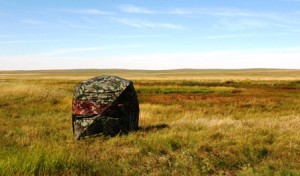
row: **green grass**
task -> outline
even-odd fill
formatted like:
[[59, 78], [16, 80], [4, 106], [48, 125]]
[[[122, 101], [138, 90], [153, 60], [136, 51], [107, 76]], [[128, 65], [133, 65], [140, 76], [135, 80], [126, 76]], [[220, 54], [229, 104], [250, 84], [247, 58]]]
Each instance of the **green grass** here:
[[[299, 70], [202, 70], [150, 71], [103, 70], [73, 70], [65, 71], [56, 71], [0, 72], [0, 175], [287, 175], [300, 175], [300, 85]], [[140, 103], [140, 130], [124, 135], [110, 138], [102, 136], [75, 142], [72, 135], [71, 114], [71, 103], [73, 87], [77, 83], [87, 78], [102, 74], [111, 74], [133, 79]]]

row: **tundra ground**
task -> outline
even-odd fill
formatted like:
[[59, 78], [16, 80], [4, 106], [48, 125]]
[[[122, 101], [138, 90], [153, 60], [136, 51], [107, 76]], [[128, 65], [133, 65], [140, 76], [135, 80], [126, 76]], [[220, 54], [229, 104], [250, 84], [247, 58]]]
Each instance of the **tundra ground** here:
[[[182, 175], [300, 175], [300, 70], [190, 70], [156, 71], [104, 70], [60, 70], [56, 71], [0, 71], [0, 175], [7, 175]], [[115, 137], [105, 137], [101, 136], [78, 141], [74, 141], [72, 134], [71, 115], [71, 103], [73, 86], [86, 78], [103, 75], [114, 75], [133, 80], [138, 96], [140, 104], [140, 129], [127, 135], [119, 135]]]

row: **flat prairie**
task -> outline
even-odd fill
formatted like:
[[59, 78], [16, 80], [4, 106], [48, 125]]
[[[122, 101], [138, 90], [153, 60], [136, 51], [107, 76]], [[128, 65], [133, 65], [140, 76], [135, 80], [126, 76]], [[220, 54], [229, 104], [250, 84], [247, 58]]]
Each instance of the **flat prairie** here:
[[[27, 71], [0, 71], [0, 175], [288, 175], [300, 175], [300, 70], [266, 69], [222, 70], [193, 70], [189, 69], [158, 71], [132, 70], [95, 70], [49, 70]], [[113, 75], [132, 80], [137, 91], [140, 104], [140, 117], [139, 130], [125, 135], [119, 135], [112, 137], [99, 136], [75, 141], [72, 135], [71, 112], [71, 102], [74, 85], [86, 79], [102, 75]]]

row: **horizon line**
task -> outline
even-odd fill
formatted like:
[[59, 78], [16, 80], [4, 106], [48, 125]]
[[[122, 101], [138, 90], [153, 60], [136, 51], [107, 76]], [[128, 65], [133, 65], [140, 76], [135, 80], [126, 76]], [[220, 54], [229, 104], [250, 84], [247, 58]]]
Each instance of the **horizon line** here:
[[26, 72], [27, 71], [74, 71], [79, 70], [77, 71], [84, 70], [108, 70], [112, 71], [116, 70], [133, 71], [174, 71], [179, 70], [177, 71], [184, 70], [300, 70], [300, 68], [183, 68], [165, 69], [137, 69], [119, 68], [68, 68], [64, 69], [17, 69], [19, 70], [14, 69], [0, 70], [0, 72], [7, 72], [22, 71]]

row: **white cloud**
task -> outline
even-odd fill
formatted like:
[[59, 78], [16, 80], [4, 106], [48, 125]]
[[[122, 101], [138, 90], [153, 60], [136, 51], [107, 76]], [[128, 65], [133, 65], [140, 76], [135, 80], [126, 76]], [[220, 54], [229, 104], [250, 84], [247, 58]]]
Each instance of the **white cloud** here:
[[[97, 57], [61, 56], [54, 57], [53, 55], [41, 57], [42, 56], [24, 56], [6, 57], [0, 56], [0, 62], [4, 64], [0, 64], [0, 70], [15, 69], [60, 69], [83, 68], [115, 68], [138, 69], [172, 69], [185, 68], [206, 69], [210, 68], [221, 69], [250, 68], [287, 68], [300, 69], [300, 63], [299, 59], [300, 51], [300, 47], [294, 47], [296, 48], [275, 49], [243, 50], [212, 51], [208, 52], [178, 53], [160, 53], [144, 55], [124, 55], [121, 57], [116, 55]], [[66, 49], [60, 52], [65, 53], [87, 51], [102, 49], [105, 49], [100, 47], [101, 48], [86, 48]]]
[[15, 40], [13, 41], [0, 41], [0, 44], [17, 44], [32, 43], [41, 43], [56, 42], [70, 42], [75, 40]]
[[132, 13], [143, 14], [153, 14], [157, 13], [157, 12], [144, 8], [139, 7], [132, 5], [128, 5], [129, 4], [125, 5], [120, 5], [119, 8], [121, 11], [128, 13]]
[[255, 11], [239, 9], [225, 8], [175, 8], [167, 13], [188, 17], [199, 18], [212, 18], [211, 21], [214, 22], [214, 26], [219, 30], [239, 30], [262, 29], [266, 29], [275, 30], [273, 29], [282, 30], [287, 30], [291, 32], [298, 32], [300, 27], [300, 23], [298, 22], [298, 18], [300, 18], [300, 13], [296, 11], [283, 12], [273, 11]]
[[[103, 33], [99, 34], [100, 33], [81, 33], [77, 35], [79, 36], [88, 37], [97, 38], [103, 40], [121, 39], [125, 39], [123, 40], [130, 39], [138, 39], [153, 38], [157, 38], [164, 37], [167, 35], [165, 34], [143, 34], [145, 35], [139, 34], [129, 34], [111, 35], [107, 35]], [[1, 35], [0, 37], [1, 39]]]
[[241, 33], [239, 34], [231, 34], [215, 35], [209, 35], [198, 37], [200, 39], [222, 39], [239, 38], [239, 39], [241, 38], [258, 37], [280, 37], [284, 36], [287, 37], [293, 35], [289, 33], [271, 33], [267, 34], [251, 33]]
[[110, 12], [102, 11], [95, 9], [72, 9], [74, 10], [70, 9], [65, 9], [64, 11], [66, 12], [75, 13], [87, 15], [111, 15], [114, 13]]
[[271, 26], [272, 25], [268, 22], [260, 20], [254, 19], [237, 19], [233, 20], [229, 19], [220, 19], [215, 25], [215, 27], [222, 30], [226, 29], [227, 30], [242, 30], [254, 28], [266, 28]]
[[133, 27], [138, 28], [150, 28], [154, 29], [159, 28], [178, 29], [183, 29], [184, 27], [180, 25], [168, 23], [161, 23], [148, 21], [137, 19], [119, 18], [114, 18], [114, 21], [116, 21], [122, 24]]
[[168, 69], [189, 68], [193, 68], [197, 69], [202, 68], [228, 69], [237, 68], [291, 68], [300, 69], [300, 63], [299, 58], [300, 50], [296, 51], [276, 51], [272, 50], [268, 51], [222, 51], [186, 53], [175, 53], [159, 54], [147, 55], [133, 56], [123, 57], [124, 61], [120, 61], [114, 65], [112, 64], [109, 68], [120, 68], [143, 69]]
[[98, 51], [110, 49], [112, 47], [86, 47], [82, 48], [69, 48], [59, 49], [54, 51], [42, 53], [38, 54], [40, 55], [60, 55], [74, 53], [84, 52], [93, 51]]
[[241, 38], [252, 37], [263, 36], [265, 35], [251, 34], [226, 34], [224, 35], [214, 35], [199, 37], [199, 39], [220, 39], [235, 38]]
[[270, 12], [262, 12], [245, 10], [229, 8], [222, 7], [224, 8], [189, 8], [191, 9], [177, 8], [173, 9], [168, 12], [169, 14], [186, 15], [199, 15], [208, 16], [223, 17], [221, 18], [228, 17], [247, 17], [252, 18], [250, 17], [263, 18], [273, 18], [277, 19], [281, 17], [280, 16], [278, 13]]
[[39, 55], [48, 56], [46, 55], [56, 56], [69, 54], [78, 53], [87, 52], [96, 51], [111, 50], [115, 50], [123, 48], [127, 49], [128, 48], [137, 48], [142, 46], [140, 45], [111, 45], [113, 46], [108, 46], [90, 47], [72, 48], [68, 48], [58, 49], [50, 52], [46, 52], [38, 54]]

